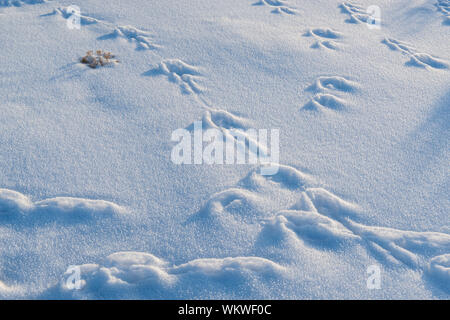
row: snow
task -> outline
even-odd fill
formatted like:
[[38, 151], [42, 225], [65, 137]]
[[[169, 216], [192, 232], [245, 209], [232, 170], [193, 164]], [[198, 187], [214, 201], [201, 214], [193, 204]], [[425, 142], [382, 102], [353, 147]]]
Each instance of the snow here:
[[442, 286], [443, 290], [449, 290], [450, 266], [450, 257], [449, 253], [444, 255], [438, 256], [432, 259], [430, 263], [428, 271], [431, 277], [435, 278], [438, 285]]
[[76, 212], [93, 215], [98, 214], [117, 214], [124, 213], [126, 209], [108, 201], [100, 200], [79, 199], [68, 197], [60, 197], [38, 201], [34, 203], [27, 197], [24, 195], [14, 191], [4, 189], [0, 189], [0, 204], [1, 212], [5, 214], [20, 213], [34, 211], [38, 213], [47, 212], [58, 214], [70, 214]]
[[[212, 290], [222, 285], [229, 287], [239, 286], [241, 290], [251, 291], [255, 276], [267, 282], [282, 278], [286, 275], [286, 269], [266, 259], [255, 257], [240, 257], [220, 259], [198, 259], [178, 265], [172, 266], [167, 262], [147, 253], [131, 252], [118, 252], [107, 257], [103, 265], [93, 264], [88, 264], [80, 266], [86, 280], [83, 280], [81, 290], [84, 296], [91, 298], [105, 298], [104, 293], [108, 292], [115, 297], [126, 298], [140, 297], [143, 292], [156, 298], [171, 298], [184, 296], [185, 292], [208, 289]], [[74, 291], [63, 282], [60, 287], [53, 289], [61, 296], [65, 298], [79, 298], [80, 291]]]
[[[450, 21], [448, 0], [345, 1], [323, 0], [132, 1], [55, 0], [42, 1], [0, 1], [0, 291], [0, 298], [101, 299], [217, 298], [306, 299], [340, 298], [369, 299], [448, 299], [450, 295], [450, 204], [449, 199]], [[263, 164], [175, 164], [170, 158], [177, 141], [171, 140], [174, 130], [185, 129], [195, 136], [199, 120], [204, 130], [213, 129], [266, 155], [270, 149], [250, 134], [248, 129], [279, 129], [280, 159], [275, 175], [265, 175]], [[119, 62], [103, 68], [89, 68], [79, 60], [89, 51], [112, 52]], [[367, 288], [368, 268], [375, 265], [381, 269], [381, 290]], [[374, 4], [380, 7], [380, 28], [369, 28], [367, 8]], [[80, 28], [71, 28], [73, 6], [81, 8]], [[72, 270], [80, 270], [80, 288], [71, 288]]]

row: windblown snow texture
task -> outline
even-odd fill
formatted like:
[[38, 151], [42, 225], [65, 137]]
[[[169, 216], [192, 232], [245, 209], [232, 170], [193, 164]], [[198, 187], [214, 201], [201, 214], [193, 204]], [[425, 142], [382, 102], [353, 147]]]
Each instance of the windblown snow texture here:
[[[372, 1], [298, 0], [157, 1], [29, 0], [0, 0], [0, 226], [0, 298], [85, 299], [340, 299], [448, 299], [450, 294], [449, 143], [450, 71], [449, 0], [379, 0], [380, 28], [370, 28]], [[280, 130], [280, 168], [275, 175], [261, 175], [264, 165], [179, 165], [171, 162], [172, 132], [181, 128], [193, 135], [200, 120], [204, 129], [219, 129], [223, 137], [266, 156], [270, 149], [249, 133], [248, 129]], [[105, 68], [88, 68], [79, 61], [90, 50], [114, 53], [117, 62]], [[375, 265], [381, 271], [380, 290], [367, 287], [369, 269]], [[74, 5], [82, 12], [74, 17]]]

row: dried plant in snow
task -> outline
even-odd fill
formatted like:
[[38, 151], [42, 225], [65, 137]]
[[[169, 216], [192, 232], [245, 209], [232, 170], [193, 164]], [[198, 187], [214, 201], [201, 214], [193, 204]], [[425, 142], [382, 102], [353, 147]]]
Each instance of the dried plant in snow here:
[[111, 52], [105, 52], [101, 50], [97, 50], [94, 55], [92, 50], [88, 51], [87, 51], [85, 56], [80, 59], [80, 63], [86, 64], [90, 67], [95, 69], [96, 68], [102, 66], [104, 66], [117, 63], [119, 62]]

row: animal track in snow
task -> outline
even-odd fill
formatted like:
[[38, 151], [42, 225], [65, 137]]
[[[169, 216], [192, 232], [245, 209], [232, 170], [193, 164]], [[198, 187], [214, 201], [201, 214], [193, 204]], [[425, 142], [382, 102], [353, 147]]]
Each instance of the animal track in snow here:
[[[260, 174], [262, 168], [258, 167], [250, 171], [248, 175], [241, 180], [236, 187], [230, 188], [212, 195], [199, 212], [203, 217], [211, 218], [218, 222], [226, 224], [233, 220], [237, 224], [244, 222], [248, 224], [258, 223], [261, 218], [268, 218], [271, 214], [265, 210], [265, 206], [270, 202], [272, 198], [266, 191], [276, 189], [282, 189], [289, 193], [293, 190], [302, 189], [305, 185], [315, 182], [313, 178], [290, 166], [279, 165], [278, 173], [272, 176]], [[278, 209], [278, 203], [274, 206]]]
[[[258, 131], [251, 126], [251, 121], [242, 117], [235, 115], [228, 111], [217, 109], [213, 109], [208, 107], [202, 118], [202, 130], [215, 129], [222, 133], [223, 143], [225, 150], [223, 158], [223, 163], [239, 163], [239, 159], [246, 159], [252, 155], [255, 161], [259, 161], [263, 157], [269, 156], [268, 147], [269, 140], [262, 141], [258, 139]], [[188, 130], [195, 130], [194, 123], [187, 127]], [[233, 146], [229, 153], [227, 148]]]
[[344, 92], [352, 92], [357, 90], [359, 86], [356, 82], [347, 79], [343, 77], [337, 76], [321, 76], [315, 81], [316, 82], [309, 87], [308, 86], [308, 90], [312, 91], [319, 92], [327, 90], [336, 90]]
[[337, 110], [341, 110], [347, 108], [347, 102], [342, 98], [336, 95], [337, 92], [346, 93], [350, 93], [358, 90], [359, 85], [355, 82], [339, 76], [321, 76], [311, 85], [306, 90], [316, 93], [310, 101], [302, 107], [306, 110], [322, 110], [326, 109]]
[[349, 14], [350, 17], [345, 22], [357, 24], [360, 23], [367, 23], [368, 20], [370, 16], [366, 11], [364, 8], [357, 4], [353, 4], [348, 2], [344, 2], [338, 7], [340, 7], [342, 12], [345, 13]]
[[211, 197], [198, 213], [209, 218], [220, 219], [224, 217], [228, 220], [229, 218], [237, 215], [236, 221], [253, 219], [257, 218], [261, 213], [261, 209], [258, 209], [258, 204], [260, 201], [259, 197], [248, 190], [236, 188], [231, 188], [213, 195]]
[[222, 130], [225, 139], [230, 139], [235, 140], [237, 145], [243, 148], [246, 148], [251, 151], [265, 155], [267, 154], [267, 147], [259, 144], [256, 136], [251, 136], [247, 131], [250, 127], [250, 121], [241, 117], [239, 117], [227, 111], [210, 109], [205, 114], [203, 117], [203, 123], [205, 123], [207, 127]]
[[446, 289], [450, 291], [450, 254], [445, 254], [443, 255], [437, 256], [432, 259], [431, 260], [428, 267], [428, 274], [437, 280], [437, 282], [443, 283], [447, 287]]
[[200, 93], [205, 90], [197, 82], [201, 80], [201, 73], [199, 68], [193, 66], [186, 63], [181, 60], [177, 59], [166, 59], [159, 63], [157, 67], [148, 71], [144, 75], [154, 76], [155, 75], [166, 75], [171, 82], [177, 83], [180, 87], [183, 93], [187, 94]]
[[136, 50], [150, 50], [159, 48], [161, 47], [153, 42], [152, 36], [149, 32], [141, 30], [131, 26], [119, 26], [115, 28], [112, 34], [105, 36], [101, 38], [113, 37], [118, 38], [123, 38], [127, 40], [132, 43], [136, 43]]
[[312, 37], [316, 40], [311, 46], [311, 48], [325, 48], [333, 50], [338, 50], [338, 42], [335, 40], [342, 38], [342, 34], [338, 32], [328, 28], [317, 28], [315, 29], [310, 29], [303, 35], [306, 37]]
[[227, 111], [223, 110], [217, 110], [210, 110], [204, 115], [203, 120], [207, 125], [212, 128], [233, 129], [235, 130], [242, 129], [244, 130], [249, 128], [250, 125], [250, 121], [241, 117], [235, 115]]
[[410, 58], [406, 65], [425, 68], [445, 69], [449, 69], [449, 64], [445, 61], [437, 58], [425, 53], [421, 53], [417, 51], [409, 44], [393, 39], [386, 38], [381, 42], [388, 46], [391, 50], [398, 51]]
[[346, 108], [346, 103], [343, 99], [327, 93], [317, 93], [303, 108], [303, 109], [308, 110], [312, 110], [316, 111], [321, 109], [326, 108], [334, 110], [342, 110]]
[[32, 5], [37, 4], [41, 4], [47, 2], [46, 0], [0, 0], [0, 7], [9, 7], [13, 6], [18, 7], [22, 6], [23, 4]]
[[[357, 206], [343, 200], [322, 188], [308, 188], [301, 194], [299, 203], [295, 205], [293, 209], [278, 212], [275, 217], [266, 221], [262, 234], [274, 237], [279, 233], [286, 233], [291, 236], [294, 241], [302, 240], [318, 246], [331, 246], [344, 242], [349, 245], [353, 243], [366, 244], [368, 251], [390, 263], [397, 264], [404, 264], [412, 268], [420, 268], [425, 272], [431, 270], [442, 275], [439, 271], [440, 267], [432, 267], [438, 264], [449, 264], [445, 258], [436, 258], [426, 262], [426, 258], [449, 253], [450, 249], [450, 235], [444, 233], [403, 231], [391, 228], [369, 226], [354, 222], [359, 210]], [[450, 274], [447, 274], [445, 281], [450, 282]]]
[[253, 4], [253, 6], [268, 6], [272, 8], [272, 13], [281, 14], [296, 14], [296, 10], [287, 3], [287, 2], [279, 0], [259, 0], [259, 1]]
[[[132, 26], [117, 26], [86, 15], [80, 14], [79, 17], [82, 25], [101, 24], [114, 30], [110, 33], [102, 36], [97, 39], [102, 40], [117, 38], [121, 38], [127, 40], [131, 43], [135, 44], [137, 50], [150, 50], [160, 48], [152, 39], [153, 35], [149, 32], [138, 29]], [[58, 14], [65, 19], [69, 19], [73, 14], [70, 9], [70, 7], [62, 7], [52, 10], [54, 11], [46, 16]]]
[[243, 164], [247, 163], [256, 164], [270, 162], [270, 154], [268, 145], [273, 146], [273, 137], [270, 137], [270, 143], [268, 136], [253, 128], [250, 120], [234, 114], [230, 112], [205, 106], [206, 108], [201, 121], [197, 121], [189, 125], [186, 129], [194, 133], [198, 131], [202, 131], [203, 142], [209, 147], [202, 152], [209, 155], [202, 160], [206, 163]]
[[[60, 8], [55, 8], [52, 13], [48, 14], [51, 15], [57, 14], [59, 15], [63, 18], [65, 19], [69, 19], [74, 14], [70, 9], [70, 7], [58, 7]], [[80, 22], [83, 26], [84, 25], [96, 24], [100, 22], [100, 20], [81, 14], [79, 16]]]
[[443, 24], [446, 25], [450, 25], [450, 0], [438, 0], [436, 4], [436, 6], [440, 12], [442, 12], [444, 16], [444, 20]]
[[[253, 170], [233, 188], [214, 194], [200, 212], [216, 218], [207, 224], [220, 223], [226, 228], [233, 217], [240, 224], [248, 225], [260, 224], [262, 228], [259, 233], [258, 240], [264, 246], [282, 246], [293, 243], [306, 249], [311, 248], [327, 250], [336, 246], [343, 246], [349, 248], [356, 245], [362, 246], [370, 254], [389, 265], [404, 265], [413, 269], [420, 270], [437, 282], [444, 283], [450, 288], [450, 235], [445, 233], [408, 231], [391, 228], [365, 225], [357, 221], [361, 210], [358, 205], [344, 200], [325, 189], [317, 186], [314, 178], [290, 166], [280, 165], [280, 170], [274, 176], [262, 176], [257, 168]], [[279, 197], [271, 197], [275, 193]], [[285, 201], [284, 194], [289, 201]]]

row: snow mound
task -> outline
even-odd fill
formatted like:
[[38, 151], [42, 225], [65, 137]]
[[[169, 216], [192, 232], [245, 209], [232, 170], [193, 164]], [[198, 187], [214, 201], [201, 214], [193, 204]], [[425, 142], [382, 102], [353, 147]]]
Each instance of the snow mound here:
[[[295, 204], [292, 200], [293, 195], [305, 190], [308, 186], [313, 185], [314, 181], [310, 176], [290, 166], [280, 165], [278, 172], [272, 176], [260, 174], [262, 166], [257, 166], [253, 169], [242, 179], [235, 186], [213, 194], [205, 203], [197, 213], [193, 215], [192, 220], [196, 222], [201, 233], [206, 227], [209, 230], [214, 230], [214, 235], [218, 238], [222, 237], [226, 240], [231, 234], [235, 237], [247, 238], [249, 236], [247, 227], [260, 229], [262, 222], [273, 217], [273, 213], [284, 209], [286, 206], [291, 207]], [[278, 198], [278, 201], [273, 200]]]
[[25, 212], [30, 210], [35, 206], [30, 199], [24, 195], [18, 192], [6, 189], [0, 189], [0, 215], [9, 214], [19, 212]]
[[118, 205], [108, 201], [100, 200], [92, 200], [80, 198], [64, 197], [60, 197], [38, 201], [33, 203], [28, 197], [18, 192], [6, 189], [0, 189], [0, 214], [7, 215], [14, 215], [22, 213], [33, 214], [49, 214], [57, 216], [75, 216], [88, 217], [117, 215], [125, 213], [126, 209]]
[[315, 179], [309, 175], [304, 173], [297, 169], [293, 167], [279, 164], [279, 168], [277, 173], [273, 175], [261, 175], [261, 168], [256, 168], [250, 171], [247, 175], [242, 182], [247, 188], [252, 189], [259, 189], [265, 186], [272, 184], [277, 184], [283, 188], [304, 190], [305, 186], [310, 185], [315, 183]]
[[327, 215], [333, 217], [342, 217], [355, 216], [360, 209], [358, 205], [348, 202], [342, 199], [323, 188], [308, 188], [306, 191], [307, 196], [311, 199], [311, 201], [314, 205], [315, 209], [319, 212], [325, 213]]
[[264, 226], [261, 232], [260, 239], [265, 239], [265, 243], [274, 243], [268, 240], [275, 238], [280, 238], [280, 234], [289, 234], [291, 239], [298, 241], [302, 240], [320, 246], [330, 246], [345, 240], [354, 240], [366, 246], [369, 253], [373, 253], [385, 263], [403, 264], [414, 269], [427, 270], [424, 262], [431, 256], [450, 252], [450, 235], [436, 232], [423, 232], [407, 231], [383, 227], [368, 226], [355, 222], [361, 209], [356, 205], [342, 199], [322, 188], [307, 188], [301, 195], [299, 201], [293, 206], [293, 210], [286, 210], [278, 212], [274, 217], [263, 222]]
[[271, 240], [283, 238], [283, 235], [294, 242], [303, 241], [319, 247], [331, 247], [342, 243], [347, 240], [353, 240], [360, 239], [360, 236], [348, 228], [347, 218], [350, 216], [356, 216], [360, 210], [358, 206], [341, 199], [325, 189], [319, 188], [307, 188], [300, 193], [299, 200], [288, 210], [282, 210], [275, 214], [275, 216], [262, 222], [263, 226], [260, 237], [266, 243], [272, 243], [273, 246], [276, 242]]
[[[429, 269], [438, 274], [445, 274], [447, 261], [442, 258], [429, 261], [434, 256], [450, 253], [450, 235], [443, 233], [410, 231], [391, 228], [365, 225], [358, 221], [362, 209], [356, 204], [346, 201], [324, 188], [314, 187], [314, 180], [297, 169], [287, 166], [280, 166], [279, 173], [273, 176], [261, 176], [256, 168], [238, 183], [239, 188], [233, 188], [215, 194], [205, 205], [202, 212], [223, 218], [209, 221], [208, 226], [213, 229], [220, 222], [222, 230], [228, 228], [233, 230], [235, 236], [244, 223], [250, 226], [260, 225], [259, 234], [254, 240], [259, 248], [277, 247], [282, 249], [287, 245], [304, 250], [311, 246], [319, 250], [328, 250], [337, 246], [347, 248], [351, 248], [357, 245], [364, 248], [384, 265], [403, 265], [414, 270], [420, 270], [424, 273]], [[282, 196], [287, 191], [296, 194], [297, 202], [286, 202], [285, 207], [280, 209]], [[278, 194], [278, 201], [270, 201], [273, 194]], [[241, 224], [237, 219], [232, 224], [230, 218], [239, 217]], [[269, 208], [279, 208], [274, 215]]]
[[173, 267], [171, 270], [171, 274], [182, 275], [194, 275], [221, 279], [227, 279], [228, 277], [235, 278], [241, 277], [253, 273], [263, 276], [271, 276], [275, 277], [285, 273], [285, 268], [267, 259], [256, 257], [238, 257], [236, 258], [230, 258], [218, 259], [214, 258], [206, 259], [197, 259], [181, 265]]
[[233, 188], [214, 194], [200, 211], [199, 213], [208, 217], [220, 217], [225, 214], [236, 214], [241, 215], [241, 218], [247, 219], [254, 215], [258, 212], [258, 199], [257, 195], [244, 189]]
[[443, 255], [437, 256], [432, 259], [431, 260], [428, 267], [428, 274], [443, 286], [450, 292], [450, 254], [445, 254]]
[[273, 218], [265, 222], [262, 234], [267, 238], [274, 238], [283, 233], [290, 233], [294, 239], [298, 239], [300, 237], [306, 241], [317, 245], [324, 246], [333, 245], [349, 239], [354, 239], [359, 238], [340, 223], [315, 211], [284, 210], [286, 211], [281, 211]]
[[230, 290], [241, 290], [247, 286], [248, 291], [255, 282], [281, 278], [288, 272], [285, 268], [267, 259], [256, 257], [213, 258], [197, 259], [178, 265], [171, 265], [166, 261], [148, 253], [134, 252], [119, 252], [108, 256], [102, 264], [87, 264], [78, 266], [81, 278], [79, 290], [73, 290], [68, 279], [70, 273], [65, 274], [65, 278], [61, 282], [59, 288], [61, 294], [75, 298], [101, 298], [105, 295], [120, 298], [130, 298], [134, 297], [147, 298], [176, 297], [183, 291], [201, 289], [205, 287], [225, 285]]
[[105, 215], [110, 215], [121, 214], [127, 211], [123, 208], [111, 202], [102, 200], [93, 200], [77, 198], [65, 197], [59, 197], [57, 198], [49, 199], [41, 201], [35, 203], [35, 210], [48, 212], [56, 214], [62, 213], [68, 215], [78, 213], [86, 216]]

